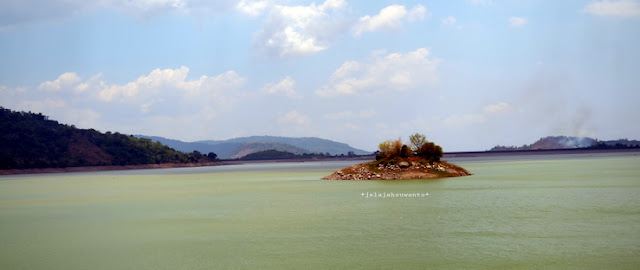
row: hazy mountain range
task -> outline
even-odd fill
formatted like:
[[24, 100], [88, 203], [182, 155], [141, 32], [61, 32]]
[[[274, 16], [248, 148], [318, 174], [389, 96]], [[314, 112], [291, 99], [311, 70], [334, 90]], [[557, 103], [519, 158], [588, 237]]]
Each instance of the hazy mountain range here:
[[147, 138], [161, 143], [179, 151], [186, 152], [198, 151], [204, 154], [211, 152], [216, 153], [220, 159], [233, 159], [240, 158], [253, 153], [269, 150], [274, 150], [293, 153], [294, 154], [317, 153], [328, 153], [332, 155], [347, 155], [351, 152], [357, 155], [361, 155], [372, 154], [370, 152], [354, 148], [347, 144], [314, 137], [305, 137], [299, 138], [272, 136], [256, 136], [235, 138], [227, 140], [207, 140], [191, 142], [187, 142], [155, 136], [135, 135], [140, 138]]

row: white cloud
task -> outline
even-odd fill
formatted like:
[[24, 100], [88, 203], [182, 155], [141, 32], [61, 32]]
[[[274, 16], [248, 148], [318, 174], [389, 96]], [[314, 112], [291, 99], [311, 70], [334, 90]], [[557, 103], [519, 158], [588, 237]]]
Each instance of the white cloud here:
[[408, 16], [408, 20], [411, 21], [423, 20], [424, 19], [430, 15], [425, 6], [421, 5], [418, 5], [409, 11]]
[[238, 88], [244, 84], [246, 80], [233, 71], [228, 71], [213, 77], [204, 75], [195, 80], [186, 80], [190, 68], [183, 66], [178, 69], [156, 69], [152, 71], [146, 76], [142, 76], [131, 82], [121, 85], [106, 85], [100, 90], [99, 95], [100, 99], [107, 102], [115, 100], [131, 100], [140, 97], [149, 99], [153, 97], [165, 95], [169, 92], [179, 91], [189, 96], [211, 97], [215, 97], [218, 91]]
[[276, 95], [283, 95], [290, 98], [299, 98], [300, 96], [295, 89], [296, 82], [290, 77], [288, 76], [276, 83], [271, 83], [264, 86], [263, 91], [269, 94]]
[[424, 48], [420, 48], [414, 51], [403, 54], [399, 53], [391, 53], [387, 55], [375, 54], [369, 59], [359, 62], [352, 61], [346, 62], [334, 72], [327, 84], [315, 91], [318, 96], [325, 96], [348, 95], [377, 92], [380, 91], [400, 91], [413, 89], [417, 87], [425, 87], [438, 81], [437, 68], [440, 61], [437, 59], [433, 60], [428, 58], [430, 52]]
[[257, 1], [245, 0], [241, 0], [236, 6], [237, 9], [242, 12], [248, 15], [253, 16], [257, 16], [261, 14], [269, 5], [269, 1], [261, 0]]
[[486, 114], [503, 114], [510, 113], [515, 111], [513, 107], [507, 103], [505, 102], [499, 102], [499, 103], [488, 105], [483, 108], [483, 112]]
[[389, 30], [393, 31], [401, 28], [405, 21], [421, 20], [429, 15], [426, 8], [422, 5], [418, 5], [408, 11], [405, 6], [399, 5], [393, 5], [383, 8], [377, 15], [371, 16], [367, 15], [360, 18], [358, 22], [354, 27], [355, 34], [360, 35], [366, 32], [371, 32], [383, 30]]
[[283, 5], [273, 5], [266, 1], [250, 1], [244, 0], [235, 7], [242, 12], [251, 16], [261, 15], [264, 10], [269, 10], [268, 15], [261, 29], [254, 34], [253, 46], [263, 55], [273, 59], [296, 57], [310, 55], [328, 49], [339, 36], [352, 29], [357, 36], [365, 32], [370, 32], [384, 30], [400, 30], [404, 23], [423, 19], [429, 15], [427, 9], [422, 5], [418, 5], [409, 10], [403, 5], [394, 5], [383, 8], [378, 15], [370, 16], [363, 16], [355, 23], [347, 17], [348, 9], [346, 0], [327, 0], [319, 5], [312, 3], [308, 5], [289, 6]]
[[452, 26], [456, 24], [456, 18], [452, 16], [449, 16], [443, 19], [442, 20], [442, 24], [447, 25], [448, 25]]
[[105, 87], [104, 82], [100, 79], [102, 78], [102, 74], [98, 74], [93, 76], [89, 79], [83, 82], [78, 83], [75, 87], [76, 92], [79, 93], [87, 91], [91, 89], [101, 89]]
[[[111, 101], [120, 97], [125, 98], [132, 98], [138, 95], [140, 91], [155, 91], [162, 87], [177, 87], [181, 82], [184, 83], [190, 68], [183, 66], [178, 69], [156, 69], [152, 71], [146, 76], [142, 76], [135, 80], [124, 85], [111, 85], [100, 91], [99, 95], [102, 100], [107, 101]], [[192, 85], [195, 82], [191, 82]]]
[[59, 77], [52, 81], [46, 81], [42, 83], [37, 88], [44, 91], [52, 91], [69, 90], [73, 88], [77, 83], [81, 81], [81, 78], [74, 72], [65, 72], [59, 76]]
[[602, 16], [632, 17], [636, 16], [640, 16], [640, 3], [636, 0], [626, 0], [612, 1], [605, 0], [601, 1], [593, 1], [588, 4], [584, 7], [582, 11], [593, 15]]
[[356, 72], [360, 70], [360, 63], [359, 63], [355, 61], [348, 61], [343, 64], [332, 74], [331, 79], [336, 80], [341, 79], [345, 77], [354, 72]]
[[263, 26], [254, 36], [254, 47], [261, 51], [265, 56], [273, 58], [283, 58], [308, 55], [314, 53], [327, 49], [331, 42], [335, 39], [337, 35], [344, 31], [344, 20], [340, 14], [346, 6], [346, 2], [342, 0], [328, 0], [319, 6], [314, 3], [307, 6], [287, 6], [277, 5], [271, 8], [269, 15]]
[[[133, 81], [122, 84], [110, 84], [102, 80], [102, 74], [98, 74], [86, 80], [82, 80], [75, 72], [67, 72], [60, 75], [56, 80], [42, 82], [37, 89], [53, 92], [63, 90], [67, 88], [80, 92], [86, 92], [93, 97], [103, 102], [109, 102], [140, 103], [141, 110], [146, 111], [152, 104], [162, 100], [166, 101], [177, 102], [176, 98], [187, 99], [194, 101], [205, 101], [210, 102], [214, 99], [219, 99], [218, 103], [225, 103], [226, 96], [233, 95], [234, 91], [240, 89], [247, 80], [232, 70], [213, 76], [203, 75], [196, 79], [187, 79], [190, 69], [185, 66], [175, 69], [154, 69], [147, 75], [141, 76]], [[294, 82], [288, 77], [278, 84], [282, 91], [290, 91], [285, 88]]]
[[512, 27], [519, 27], [523, 26], [528, 23], [527, 19], [526, 19], [522, 17], [510, 17], [508, 20], [509, 25]]
[[282, 116], [278, 119], [278, 122], [282, 124], [296, 124], [301, 125], [306, 124], [309, 120], [307, 116], [302, 114], [301, 114], [295, 110], [288, 112]]

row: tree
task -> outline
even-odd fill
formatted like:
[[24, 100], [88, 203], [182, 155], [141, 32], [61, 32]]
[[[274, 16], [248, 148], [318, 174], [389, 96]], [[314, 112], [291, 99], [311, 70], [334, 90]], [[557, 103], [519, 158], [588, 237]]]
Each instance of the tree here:
[[207, 155], [208, 158], [213, 161], [217, 160], [217, 154], [216, 154], [213, 152], [209, 152]]
[[425, 135], [423, 134], [415, 133], [409, 137], [411, 148], [414, 152], [418, 152], [418, 151], [424, 144], [428, 142]]
[[411, 156], [412, 155], [412, 151], [411, 150], [407, 145], [403, 145], [400, 152], [400, 157], [406, 158]]
[[431, 161], [439, 161], [440, 159], [443, 155], [443, 151], [441, 147], [432, 142], [428, 142], [424, 144], [416, 151], [416, 155], [422, 157]]
[[383, 159], [389, 159], [401, 156], [402, 154], [402, 149], [404, 145], [403, 144], [401, 138], [396, 139], [398, 140], [388, 140], [381, 143], [379, 145], [380, 154]]

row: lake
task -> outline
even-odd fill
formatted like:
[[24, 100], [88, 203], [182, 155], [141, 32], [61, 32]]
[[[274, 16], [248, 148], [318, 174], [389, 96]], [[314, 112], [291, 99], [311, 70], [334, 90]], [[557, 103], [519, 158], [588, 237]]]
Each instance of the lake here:
[[210, 167], [31, 175], [0, 176], [0, 269], [457, 269], [640, 269], [640, 153], [580, 155], [512, 156], [500, 158], [468, 158], [448, 159], [475, 174], [467, 177], [424, 180], [330, 181], [319, 179], [354, 162], [318, 162], [251, 164]]

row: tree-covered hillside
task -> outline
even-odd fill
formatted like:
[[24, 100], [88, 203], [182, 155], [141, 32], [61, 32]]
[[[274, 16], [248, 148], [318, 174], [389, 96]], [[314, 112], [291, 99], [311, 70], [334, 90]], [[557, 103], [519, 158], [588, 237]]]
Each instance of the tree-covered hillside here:
[[201, 162], [215, 159], [215, 154], [205, 155], [195, 152], [187, 154], [179, 152], [166, 146], [148, 139], [141, 139], [118, 133], [104, 133], [91, 129], [79, 129], [73, 126], [61, 124], [40, 113], [22, 112], [16, 112], [0, 107], [0, 169], [13, 169], [88, 166], [124, 165]]

